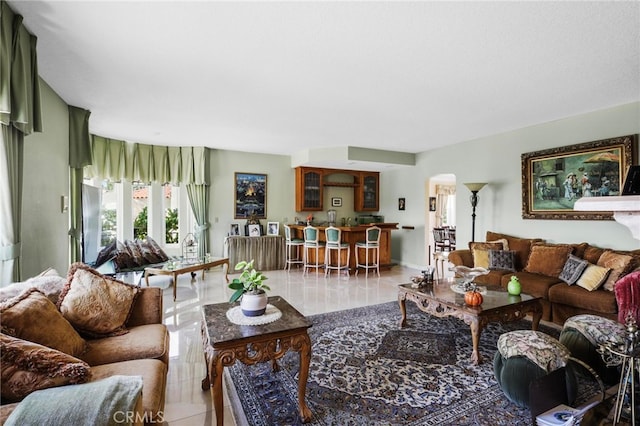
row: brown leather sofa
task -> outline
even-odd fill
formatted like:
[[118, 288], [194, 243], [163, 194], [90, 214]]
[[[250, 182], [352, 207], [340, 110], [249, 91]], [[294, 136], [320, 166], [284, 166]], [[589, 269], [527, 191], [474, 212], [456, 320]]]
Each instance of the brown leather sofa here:
[[[136, 416], [136, 423], [154, 424], [163, 422], [166, 384], [169, 358], [169, 334], [163, 322], [163, 296], [161, 288], [148, 287], [141, 288], [134, 301], [130, 315], [126, 323], [127, 334], [93, 339], [86, 338], [86, 348], [76, 357], [90, 366], [90, 374], [89, 383], [115, 375], [142, 376], [142, 395], [136, 406], [141, 411]], [[38, 288], [38, 281], [33, 279], [0, 289], [0, 301], [25, 288], [35, 287], [54, 302], [67, 278], [49, 276], [48, 282], [45, 286]], [[20, 402], [7, 404], [0, 405], [0, 425], [4, 423]], [[77, 411], [82, 407], [73, 407], [73, 402], [62, 400], [60, 405]]]
[[[501, 250], [500, 245], [513, 252], [513, 270], [497, 268], [490, 268], [489, 274], [475, 278], [477, 283], [490, 287], [506, 289], [512, 275], [517, 276], [521, 284], [522, 292], [542, 298], [543, 320], [550, 321], [562, 325], [568, 317], [580, 314], [593, 314], [617, 320], [618, 307], [613, 289], [616, 280], [640, 267], [640, 250], [628, 251], [620, 251], [592, 246], [588, 243], [572, 244], [549, 244], [538, 238], [522, 238], [489, 231], [484, 243], [469, 243], [470, 248], [452, 251], [447, 258], [452, 265], [463, 265], [469, 267], [491, 265], [479, 265], [478, 261], [482, 259], [481, 254], [489, 250]], [[580, 285], [570, 285], [559, 277], [570, 254], [590, 264], [610, 269], [605, 284], [591, 291]]]

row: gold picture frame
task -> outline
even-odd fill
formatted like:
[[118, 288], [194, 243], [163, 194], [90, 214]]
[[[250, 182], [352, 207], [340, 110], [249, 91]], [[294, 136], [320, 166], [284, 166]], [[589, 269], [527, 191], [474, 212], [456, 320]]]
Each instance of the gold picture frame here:
[[572, 208], [577, 199], [587, 196], [609, 196], [621, 194], [626, 172], [636, 159], [636, 151], [638, 135], [623, 136], [521, 154], [522, 178], [522, 219], [601, 220], [612, 220], [612, 212], [577, 211]]

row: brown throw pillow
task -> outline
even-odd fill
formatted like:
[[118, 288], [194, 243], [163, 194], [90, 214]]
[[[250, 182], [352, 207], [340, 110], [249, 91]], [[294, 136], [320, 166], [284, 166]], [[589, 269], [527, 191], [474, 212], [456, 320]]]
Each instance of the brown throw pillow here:
[[559, 277], [567, 260], [574, 248], [570, 245], [558, 245], [537, 243], [532, 245], [527, 264], [524, 271], [532, 273], [536, 273], [551, 277]]
[[75, 263], [69, 268], [68, 281], [60, 296], [58, 307], [63, 316], [77, 329], [88, 336], [97, 337], [103, 337], [123, 334], [127, 332], [125, 325], [128, 319], [139, 288], [102, 275], [93, 269], [82, 263]]
[[615, 284], [618, 280], [631, 271], [634, 264], [634, 258], [630, 255], [626, 255], [607, 250], [601, 256], [598, 260], [597, 265], [600, 266], [611, 269], [606, 281], [604, 282], [603, 286], [605, 290], [612, 291], [614, 290]]
[[18, 402], [34, 391], [47, 388], [69, 384], [86, 383], [90, 377], [90, 368], [88, 364], [76, 358], [62, 352], [31, 342], [6, 335], [0, 333], [0, 391], [3, 402]]
[[516, 251], [516, 270], [522, 270], [525, 266], [530, 253], [531, 244], [538, 242], [542, 242], [544, 240], [537, 238], [531, 238], [531, 239], [515, 237], [510, 235], [487, 231], [486, 238], [489, 241], [505, 238], [508, 242], [508, 248], [505, 249]]
[[3, 302], [0, 306], [1, 327], [3, 333], [7, 334], [52, 348], [73, 356], [79, 356], [85, 351], [86, 343], [73, 327], [62, 315], [51, 301], [45, 295], [35, 288], [29, 288], [18, 296]]
[[482, 242], [470, 242], [469, 245], [474, 261], [474, 267], [479, 267], [487, 269], [489, 268], [489, 250], [505, 250], [504, 244], [507, 240], [496, 240], [498, 241]]

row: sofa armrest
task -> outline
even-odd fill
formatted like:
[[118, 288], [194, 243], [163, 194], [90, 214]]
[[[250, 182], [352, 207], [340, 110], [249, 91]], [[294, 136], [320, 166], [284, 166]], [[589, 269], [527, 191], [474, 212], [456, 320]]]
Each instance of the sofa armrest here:
[[461, 249], [459, 250], [455, 250], [450, 252], [448, 256], [448, 261], [455, 266], [462, 266], [473, 267], [474, 265], [471, 250], [465, 249]]
[[133, 306], [131, 314], [127, 322], [127, 326], [130, 327], [149, 324], [162, 324], [163, 320], [163, 289], [156, 287], [141, 287]]

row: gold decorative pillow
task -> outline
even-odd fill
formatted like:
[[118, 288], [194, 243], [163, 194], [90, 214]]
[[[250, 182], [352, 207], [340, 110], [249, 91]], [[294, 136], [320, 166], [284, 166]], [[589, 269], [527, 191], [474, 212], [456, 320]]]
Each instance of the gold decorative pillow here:
[[569, 245], [560, 245], [537, 243], [532, 245], [526, 267], [524, 269], [525, 272], [536, 273], [551, 277], [559, 277], [569, 256], [573, 250], [573, 246]]
[[469, 242], [469, 249], [471, 250], [474, 262], [474, 268], [479, 267], [487, 269], [489, 268], [489, 250], [505, 250], [509, 249], [504, 247], [506, 242], [508, 248], [508, 243], [504, 240], [495, 240], [497, 241], [483, 242]]
[[631, 271], [634, 264], [634, 256], [622, 254], [607, 250], [602, 254], [598, 260], [597, 265], [600, 266], [612, 269], [603, 285], [605, 290], [613, 291], [616, 282], [625, 275]]
[[600, 287], [606, 280], [609, 273], [610, 269], [595, 265], [589, 264], [575, 284], [586, 289], [589, 291], [593, 291]]
[[84, 340], [58, 310], [54, 304], [45, 295], [35, 288], [29, 288], [16, 297], [7, 300], [0, 305], [1, 328], [3, 333], [43, 345], [60, 351], [73, 356], [80, 356], [85, 350], [87, 344]]
[[62, 352], [31, 342], [6, 335], [0, 333], [0, 389], [2, 402], [18, 402], [34, 391], [47, 388], [69, 384], [74, 384], [87, 382], [91, 376], [89, 365], [78, 359]]
[[70, 268], [68, 275], [68, 281], [60, 296], [58, 307], [63, 316], [77, 329], [88, 336], [97, 337], [113, 336], [127, 333], [125, 326], [128, 319], [138, 292], [138, 288], [117, 280], [102, 275], [93, 269], [82, 263], [74, 263]]

